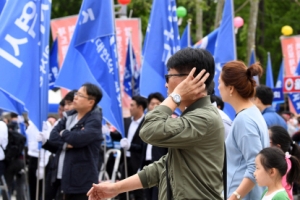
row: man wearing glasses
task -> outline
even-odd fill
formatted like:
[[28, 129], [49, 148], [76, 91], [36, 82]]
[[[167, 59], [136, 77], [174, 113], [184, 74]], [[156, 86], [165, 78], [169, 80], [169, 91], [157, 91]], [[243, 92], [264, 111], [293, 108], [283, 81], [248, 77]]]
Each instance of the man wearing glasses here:
[[86, 200], [89, 198], [85, 195], [93, 182], [98, 182], [98, 167], [100, 148], [102, 140], [102, 111], [97, 106], [102, 97], [102, 92], [97, 86], [86, 82], [75, 94], [73, 102], [73, 110], [64, 113], [64, 117], [52, 130], [49, 140], [44, 147], [45, 148], [59, 155], [58, 161], [58, 174], [61, 178], [61, 189], [64, 195], [64, 200]]
[[[140, 136], [142, 140], [155, 146], [164, 147], [168, 148], [168, 154], [164, 156], [159, 160], [145, 167], [135, 175], [116, 183], [106, 183], [94, 184], [88, 194], [91, 200], [102, 199], [112, 197], [121, 192], [145, 188], [149, 188], [157, 185], [159, 189], [158, 199], [210, 199], [219, 200], [223, 199], [222, 195], [223, 187], [222, 175], [224, 156], [224, 127], [220, 116], [216, 107], [211, 104], [209, 95], [207, 95], [206, 86], [210, 85], [214, 77], [215, 69], [214, 60], [210, 53], [202, 49], [185, 48], [177, 52], [167, 62], [168, 74], [166, 77], [166, 86], [168, 90], [168, 97], [157, 107], [146, 115], [140, 132]], [[180, 117], [176, 118], [170, 117], [177, 107], [183, 112]]]

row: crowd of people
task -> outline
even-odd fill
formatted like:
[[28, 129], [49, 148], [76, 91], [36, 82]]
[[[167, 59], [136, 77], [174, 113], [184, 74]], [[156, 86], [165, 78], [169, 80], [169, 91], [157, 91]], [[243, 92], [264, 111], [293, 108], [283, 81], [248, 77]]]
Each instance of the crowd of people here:
[[[102, 118], [102, 110], [97, 105], [101, 100], [103, 92], [95, 85], [87, 83], [77, 90], [70, 91], [60, 103], [58, 119], [52, 116], [44, 124], [41, 133], [29, 119], [25, 133], [27, 141], [26, 150], [15, 157], [13, 162], [8, 162], [5, 158], [7, 151], [9, 130], [18, 125], [17, 115], [12, 114], [10, 119], [3, 118], [0, 122], [0, 175], [3, 175], [9, 188], [7, 197], [2, 190], [3, 197], [7, 199], [13, 194], [13, 190], [17, 190], [17, 200], [22, 200], [26, 196], [24, 186], [29, 185], [29, 200], [42, 199], [43, 194], [46, 200], [94, 200], [112, 198], [123, 200], [127, 198], [137, 200], [176, 199], [215, 199], [243, 200], [292, 199], [298, 192], [300, 177], [300, 133], [296, 116], [289, 112], [278, 114], [272, 105], [273, 93], [271, 89], [263, 85], [257, 85], [253, 77], [262, 75], [263, 70], [258, 62], [248, 67], [242, 61], [231, 61], [224, 65], [218, 78], [218, 83], [214, 82], [215, 68], [214, 60], [210, 53], [202, 49], [185, 48], [172, 55], [167, 63], [168, 72], [165, 76], [168, 95], [166, 99], [161, 93], [152, 93], [146, 98], [138, 95], [133, 97], [130, 106], [130, 117], [124, 119], [124, 136]], [[116, 154], [110, 153], [108, 162], [104, 163], [103, 150], [108, 142], [112, 143], [106, 147], [112, 149], [119, 148], [123, 150], [121, 161], [117, 172], [112, 169]], [[99, 182], [99, 173], [103, 164], [109, 177], [116, 173], [118, 182]], [[236, 113], [235, 117], [232, 121], [223, 110], [224, 102], [230, 104]], [[216, 83], [221, 94], [219, 98], [214, 93]], [[182, 112], [180, 116], [174, 115], [176, 108]], [[110, 139], [103, 143], [103, 134]]]

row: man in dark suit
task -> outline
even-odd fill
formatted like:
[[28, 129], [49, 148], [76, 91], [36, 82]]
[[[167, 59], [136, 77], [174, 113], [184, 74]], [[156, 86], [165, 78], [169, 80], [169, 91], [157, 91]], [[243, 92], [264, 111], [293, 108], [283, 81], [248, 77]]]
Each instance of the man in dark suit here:
[[[147, 101], [144, 97], [138, 96], [133, 96], [132, 101], [130, 105], [130, 111], [131, 117], [124, 119], [125, 131], [125, 138], [121, 139], [120, 143], [121, 147], [126, 150], [127, 165], [128, 175], [129, 176], [136, 174], [140, 167], [142, 156], [143, 141], [139, 138], [139, 132], [144, 120], [144, 112], [147, 107]], [[130, 193], [130, 199], [141, 200], [143, 199], [143, 190], [137, 190]], [[125, 178], [125, 170], [122, 170], [122, 178]], [[120, 195], [121, 199], [126, 199], [125, 195]]]

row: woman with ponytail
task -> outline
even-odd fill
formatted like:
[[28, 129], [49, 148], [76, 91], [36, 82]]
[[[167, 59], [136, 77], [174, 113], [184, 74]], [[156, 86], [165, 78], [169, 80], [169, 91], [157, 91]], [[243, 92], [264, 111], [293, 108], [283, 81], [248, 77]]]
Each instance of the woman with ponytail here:
[[232, 61], [225, 64], [222, 69], [219, 79], [219, 90], [223, 101], [229, 103], [234, 109], [236, 113], [236, 116], [233, 122], [231, 130], [226, 140], [227, 168], [227, 193], [230, 200], [242, 199], [247, 200], [260, 199], [264, 189], [256, 185], [256, 181], [253, 174], [255, 170], [255, 157], [262, 149], [269, 146], [269, 137], [267, 125], [259, 109], [251, 102], [251, 98], [254, 96], [255, 92], [256, 83], [252, 76], [261, 76], [263, 70], [259, 63], [254, 64], [248, 68], [243, 62], [237, 61]]
[[[291, 139], [287, 130], [280, 126], [273, 126], [269, 128], [270, 142], [270, 146], [272, 147], [276, 147], [280, 148], [283, 152], [287, 152], [291, 155], [300, 160], [300, 151], [299, 147], [297, 143]], [[293, 184], [289, 184], [287, 180], [287, 175], [285, 174], [282, 179], [282, 184], [288, 194], [289, 198], [293, 200]], [[287, 159], [287, 169], [286, 174], [290, 171], [292, 164], [290, 160], [291, 159]]]
[[[266, 186], [267, 188], [262, 195], [261, 200], [287, 200], [292, 199], [288, 195], [282, 183], [282, 180], [285, 176], [287, 184], [291, 185], [295, 182], [300, 182], [300, 164], [298, 158], [290, 154], [288, 151], [284, 153], [281, 149], [274, 147], [270, 147], [262, 150], [257, 156], [255, 161], [256, 165], [256, 170], [254, 174], [255, 177], [259, 186]], [[288, 170], [288, 163], [291, 163], [291, 167]]]

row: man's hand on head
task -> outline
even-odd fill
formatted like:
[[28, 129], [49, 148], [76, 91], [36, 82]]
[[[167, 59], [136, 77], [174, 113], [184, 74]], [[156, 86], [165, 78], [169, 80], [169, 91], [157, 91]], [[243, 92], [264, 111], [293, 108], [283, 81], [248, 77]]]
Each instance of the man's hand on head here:
[[196, 68], [193, 68], [185, 80], [184, 80], [179, 84], [176, 87], [173, 92], [174, 93], [178, 94], [181, 96], [181, 100], [184, 101], [196, 100], [205, 96], [206, 96], [206, 87], [205, 82], [209, 76], [209, 73], [205, 73], [207, 72], [203, 69], [196, 77], [193, 76], [194, 72], [195, 74]]

